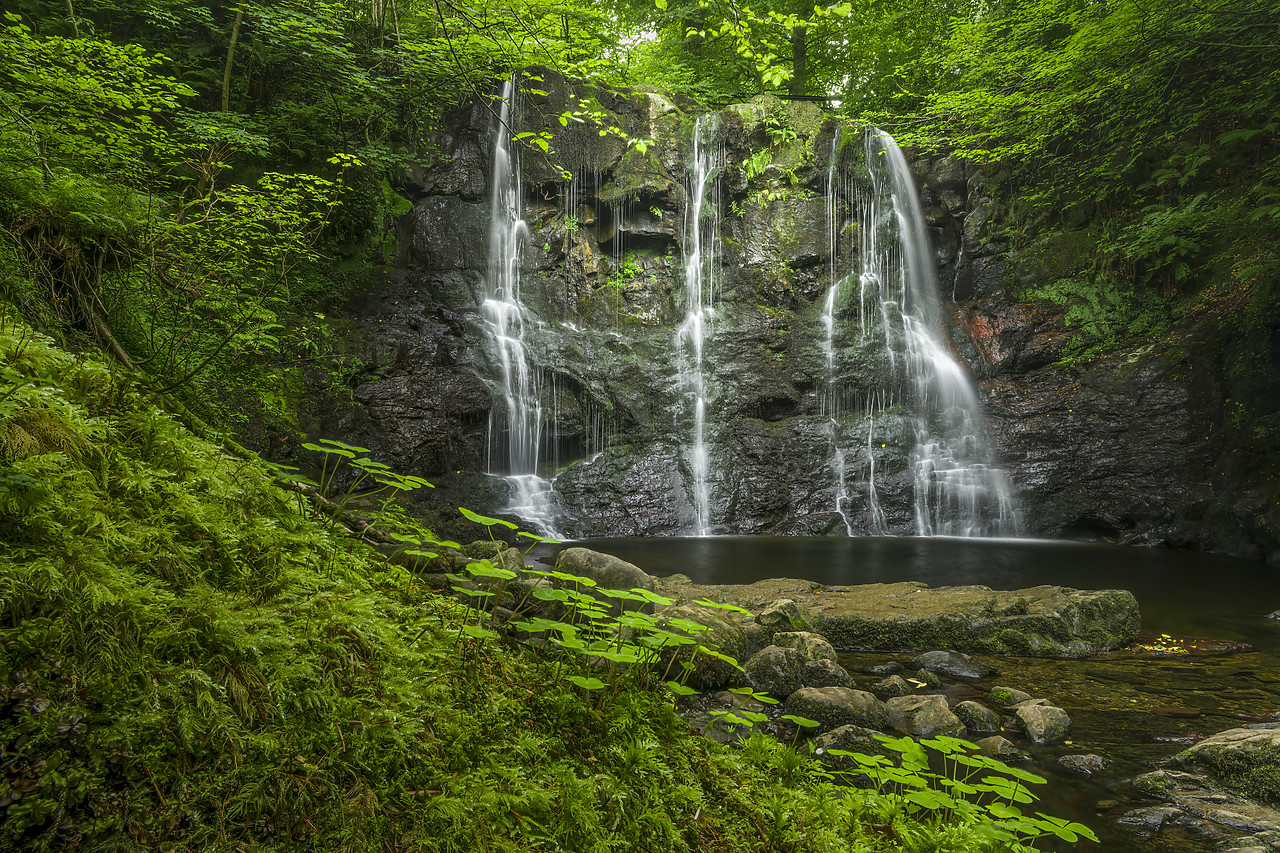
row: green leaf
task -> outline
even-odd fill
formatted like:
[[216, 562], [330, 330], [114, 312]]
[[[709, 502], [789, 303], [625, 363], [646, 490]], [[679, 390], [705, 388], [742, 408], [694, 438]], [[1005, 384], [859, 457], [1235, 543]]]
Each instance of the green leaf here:
[[725, 610], [739, 613], [747, 615], [752, 615], [750, 611], [735, 605], [725, 603], [715, 602], [708, 599], [697, 599], [692, 603], [705, 607]]
[[355, 458], [356, 454], [350, 450], [332, 447], [323, 447], [319, 445], [310, 443], [303, 443], [301, 447], [311, 451], [337, 455], [351, 459]]
[[578, 675], [571, 675], [567, 679], [577, 686], [585, 690], [597, 690], [606, 686], [604, 682], [594, 677], [586, 677]]
[[954, 798], [939, 790], [928, 788], [908, 791], [903, 798], [926, 809], [933, 810], [944, 808], [953, 808], [955, 804]]
[[319, 439], [320, 444], [328, 444], [335, 448], [357, 454], [366, 454], [372, 452], [367, 448], [365, 448], [347, 444], [340, 441], [329, 439]]
[[466, 569], [470, 574], [476, 577], [483, 577], [507, 580], [515, 579], [518, 576], [516, 572], [495, 566], [487, 560], [467, 564]]
[[1022, 817], [1022, 813], [1017, 807], [1003, 801], [996, 801], [987, 805], [986, 809], [990, 814], [998, 819], [1005, 820]]
[[513, 530], [518, 528], [518, 525], [504, 520], [481, 515], [463, 507], [457, 508], [461, 514], [469, 520], [487, 527], [491, 527], [495, 525], [501, 525]]
[[662, 596], [642, 588], [632, 588], [629, 590], [647, 602], [662, 606], [670, 606], [674, 604], [676, 600]]

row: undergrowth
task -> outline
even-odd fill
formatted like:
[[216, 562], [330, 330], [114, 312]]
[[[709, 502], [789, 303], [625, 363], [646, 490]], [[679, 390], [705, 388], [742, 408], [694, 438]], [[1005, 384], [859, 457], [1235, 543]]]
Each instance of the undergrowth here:
[[622, 678], [606, 701], [579, 686], [593, 671], [582, 660], [539, 654], [491, 632], [468, 631], [476, 613], [428, 588], [339, 527], [327, 524], [273, 479], [279, 471], [198, 438], [137, 391], [128, 373], [62, 350], [7, 313], [0, 326], [0, 597], [0, 848], [32, 850], [599, 851], [1004, 850], [1008, 839], [960, 820], [922, 821], [903, 798], [837, 787], [816, 761], [774, 741], [754, 738], [737, 751], [695, 736], [673, 710], [668, 693]]

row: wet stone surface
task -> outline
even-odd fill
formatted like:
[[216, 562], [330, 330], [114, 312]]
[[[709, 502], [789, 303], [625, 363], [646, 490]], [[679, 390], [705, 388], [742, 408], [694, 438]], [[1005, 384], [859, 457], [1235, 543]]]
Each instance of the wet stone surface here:
[[[1022, 766], [1050, 780], [1046, 786], [1032, 786], [1039, 799], [1035, 809], [1085, 823], [1097, 832], [1102, 844], [1062, 842], [1046, 849], [1058, 851], [1105, 851], [1109, 853], [1196, 853], [1249, 847], [1261, 840], [1263, 850], [1276, 849], [1267, 838], [1257, 838], [1260, 827], [1213, 824], [1211, 814], [1229, 817], [1232, 809], [1209, 810], [1204, 801], [1188, 797], [1199, 813], [1145, 795], [1129, 783], [1136, 777], [1155, 771], [1180, 752], [1218, 732], [1269, 721], [1280, 715], [1280, 652], [1244, 651], [1241, 643], [1208, 644], [1188, 639], [1180, 646], [1201, 645], [1210, 649], [1156, 654], [1142, 651], [1109, 653], [1084, 660], [1054, 661], [1015, 657], [979, 658], [999, 668], [999, 674], [983, 679], [948, 680], [943, 689], [954, 705], [967, 700], [995, 707], [988, 694], [996, 687], [1010, 688], [1063, 708], [1071, 717], [1071, 730], [1062, 744], [1036, 744], [1009, 722], [996, 734], [1029, 758]], [[855, 689], [869, 690], [898, 664], [914, 667], [912, 653], [841, 654], [841, 663], [853, 676]], [[1195, 715], [1168, 713], [1172, 709], [1191, 709]]]

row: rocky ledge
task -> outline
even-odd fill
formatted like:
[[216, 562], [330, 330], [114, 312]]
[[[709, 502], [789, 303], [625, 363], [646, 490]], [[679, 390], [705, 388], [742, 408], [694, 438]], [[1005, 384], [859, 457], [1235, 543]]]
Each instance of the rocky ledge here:
[[1142, 808], [1127, 813], [1120, 820], [1141, 832], [1154, 833], [1172, 825], [1190, 826], [1216, 840], [1216, 849], [1252, 853], [1280, 849], [1280, 754], [1280, 723], [1266, 723], [1223, 731], [1170, 758], [1165, 767], [1132, 780], [1135, 788], [1167, 804]]
[[732, 604], [757, 613], [782, 599], [794, 602], [808, 629], [820, 633], [838, 649], [946, 649], [975, 653], [1077, 658], [1124, 647], [1135, 641], [1140, 625], [1139, 606], [1133, 594], [1124, 590], [1077, 590], [1050, 585], [1003, 592], [979, 585], [933, 588], [918, 582], [848, 586], [825, 586], [794, 579], [771, 579], [747, 585], [699, 585], [682, 575], [655, 580], [655, 592], [684, 602], [702, 599]]

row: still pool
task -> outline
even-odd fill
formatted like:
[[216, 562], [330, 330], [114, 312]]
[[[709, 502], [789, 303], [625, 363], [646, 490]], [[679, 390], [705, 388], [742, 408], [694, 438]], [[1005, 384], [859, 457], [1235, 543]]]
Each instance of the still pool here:
[[[792, 577], [832, 586], [914, 580], [934, 586], [981, 584], [999, 590], [1050, 584], [1086, 589], [1123, 588], [1133, 592], [1141, 604], [1144, 631], [1250, 645], [1252, 649], [1175, 655], [1125, 650], [1075, 662], [1026, 658], [984, 658], [1000, 669], [996, 677], [956, 688], [960, 698], [976, 698], [997, 683], [1019, 688], [1067, 709], [1074, 723], [1070, 744], [1048, 747], [1019, 746], [1030, 753], [1033, 769], [1051, 780], [1039, 792], [1043, 811], [1087, 823], [1099, 834], [1102, 844], [1081, 843], [1077, 849], [1125, 853], [1209, 851], [1215, 846], [1195, 829], [1175, 829], [1147, 838], [1116, 823], [1119, 816], [1146, 803], [1132, 793], [1127, 781], [1201, 737], [1280, 713], [1280, 622], [1265, 617], [1280, 608], [1280, 572], [1256, 563], [1189, 552], [1037, 540], [982, 540], [943, 538], [808, 538], [740, 537], [609, 539], [572, 542], [532, 555], [546, 561], [561, 547], [578, 546], [613, 554], [658, 577], [681, 573], [704, 584], [748, 583], [771, 577]], [[867, 666], [889, 660], [909, 661], [912, 656], [885, 650], [842, 655], [842, 662], [863, 690], [878, 678], [861, 674]], [[1086, 778], [1059, 768], [1056, 758], [1071, 753], [1097, 753], [1112, 761], [1103, 773]]]

